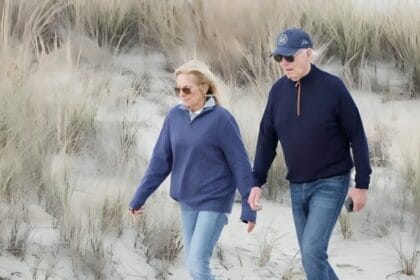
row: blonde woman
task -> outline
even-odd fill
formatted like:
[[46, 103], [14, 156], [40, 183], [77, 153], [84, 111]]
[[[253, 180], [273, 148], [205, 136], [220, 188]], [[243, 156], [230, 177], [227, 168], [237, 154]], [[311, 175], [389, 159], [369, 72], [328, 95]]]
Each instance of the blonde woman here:
[[242, 207], [241, 220], [248, 223], [248, 232], [252, 231], [255, 225], [256, 212], [251, 209], [247, 202], [249, 193], [253, 183], [253, 178], [250, 163], [242, 141], [237, 123], [230, 113], [220, 105], [220, 99], [215, 76], [204, 63], [192, 59], [175, 70], [176, 82], [175, 91], [181, 102], [170, 110], [165, 120], [154, 150], [147, 170], [130, 204], [130, 213], [139, 214], [145, 211], [143, 207], [147, 199], [159, 186], [164, 179], [171, 173], [170, 196], [179, 203], [181, 210], [185, 255], [190, 275], [195, 280], [202, 280], [213, 279], [209, 264], [213, 250], [227, 221], [227, 213], [231, 212], [235, 192], [237, 187], [242, 196]]

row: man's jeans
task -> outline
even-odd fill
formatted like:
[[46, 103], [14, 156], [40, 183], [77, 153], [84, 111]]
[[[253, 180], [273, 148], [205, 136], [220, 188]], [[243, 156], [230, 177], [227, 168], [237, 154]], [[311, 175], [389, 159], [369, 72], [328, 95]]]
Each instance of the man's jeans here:
[[318, 180], [306, 183], [291, 183], [290, 187], [293, 216], [304, 267], [308, 280], [325, 280], [338, 279], [328, 261], [327, 249], [330, 237], [339, 215], [348, 191], [349, 183], [349, 175], [342, 175]]
[[227, 222], [227, 218], [226, 214], [222, 212], [204, 211], [198, 211], [185, 204], [180, 204], [183, 228], [184, 247], [186, 260], [190, 275], [195, 280], [213, 280], [214, 278], [211, 273], [209, 265], [213, 250], [219, 238], [223, 228]]

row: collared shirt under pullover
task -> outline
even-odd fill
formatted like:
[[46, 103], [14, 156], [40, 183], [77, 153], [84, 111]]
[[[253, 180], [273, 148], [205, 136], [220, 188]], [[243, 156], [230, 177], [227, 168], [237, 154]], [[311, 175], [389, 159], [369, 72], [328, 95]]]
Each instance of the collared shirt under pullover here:
[[277, 143], [280, 141], [288, 171], [286, 178], [293, 183], [303, 183], [348, 173], [353, 166], [353, 160], [350, 153], [351, 147], [356, 171], [355, 181], [358, 188], [368, 188], [371, 172], [367, 142], [359, 112], [349, 92], [342, 81], [337, 77], [319, 69], [312, 64], [310, 72], [298, 82], [292, 81], [285, 76], [281, 78], [272, 86], [261, 122], [254, 164], [254, 185], [261, 186], [267, 181], [267, 173], [276, 154]]

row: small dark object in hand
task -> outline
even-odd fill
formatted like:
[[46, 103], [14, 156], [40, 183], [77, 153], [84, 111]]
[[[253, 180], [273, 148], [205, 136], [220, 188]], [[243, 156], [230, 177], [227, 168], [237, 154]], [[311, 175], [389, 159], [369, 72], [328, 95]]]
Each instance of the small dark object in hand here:
[[353, 210], [353, 201], [351, 197], [347, 197], [347, 198], [344, 203], [344, 205], [346, 209], [348, 212], [352, 212]]

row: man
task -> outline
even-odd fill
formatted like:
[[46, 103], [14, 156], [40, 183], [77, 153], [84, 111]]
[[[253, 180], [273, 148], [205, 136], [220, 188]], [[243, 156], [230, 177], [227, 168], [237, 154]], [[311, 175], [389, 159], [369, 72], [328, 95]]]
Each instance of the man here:
[[[258, 210], [262, 186], [266, 181], [268, 171], [276, 154], [277, 144], [280, 140], [288, 170], [287, 178], [290, 183], [290, 188], [293, 216], [304, 268], [308, 279], [316, 280], [338, 279], [328, 261], [327, 251], [329, 240], [347, 194], [353, 199], [353, 211], [360, 211], [367, 201], [367, 191], [370, 179], [371, 170], [369, 162], [367, 142], [359, 112], [347, 89], [340, 79], [319, 69], [312, 62], [312, 40], [306, 32], [297, 28], [289, 28], [279, 34], [273, 54], [275, 60], [279, 63], [285, 75], [274, 83], [269, 94], [268, 101], [261, 121], [254, 164], [254, 186], [251, 191], [248, 202], [253, 210]], [[356, 171], [355, 187], [348, 191], [350, 170], [353, 166], [353, 159]], [[350, 147], [353, 155], [352, 159], [350, 152]]]

